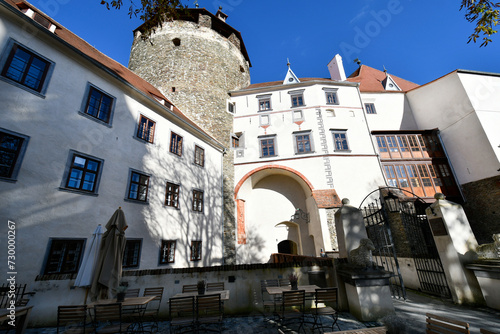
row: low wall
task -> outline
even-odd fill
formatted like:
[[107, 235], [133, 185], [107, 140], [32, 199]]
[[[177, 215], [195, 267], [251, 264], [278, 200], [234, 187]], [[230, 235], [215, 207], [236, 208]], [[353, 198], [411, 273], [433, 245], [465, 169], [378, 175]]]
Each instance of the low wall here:
[[[262, 310], [262, 299], [260, 289], [260, 281], [264, 279], [271, 279], [286, 278], [292, 271], [299, 276], [299, 284], [316, 284], [318, 277], [329, 286], [337, 286], [337, 282], [332, 259], [320, 259], [315, 263], [305, 261], [301, 263], [277, 263], [242, 265], [231, 265], [214, 267], [154, 270], [124, 271], [122, 281], [129, 282], [129, 288], [140, 288], [141, 296], [145, 287], [165, 287], [159, 315], [164, 319], [168, 318], [168, 299], [178, 293], [182, 292], [182, 286], [188, 284], [195, 284], [202, 279], [208, 282], [225, 282], [225, 289], [230, 290], [230, 299], [224, 303], [225, 313], [229, 315], [250, 314]], [[51, 276], [46, 277], [42, 276], [29, 286], [29, 290], [35, 292], [28, 305], [34, 305], [29, 321], [29, 327], [55, 326], [57, 318], [57, 305], [73, 305], [84, 304], [86, 292], [85, 288], [74, 287], [74, 277], [70, 276], [55, 277]]]

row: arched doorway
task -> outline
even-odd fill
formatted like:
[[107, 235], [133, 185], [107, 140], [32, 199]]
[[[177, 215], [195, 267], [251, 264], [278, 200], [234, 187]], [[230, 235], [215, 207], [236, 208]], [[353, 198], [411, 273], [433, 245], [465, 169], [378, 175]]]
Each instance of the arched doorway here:
[[297, 255], [297, 244], [291, 240], [284, 240], [278, 243], [278, 253], [286, 254]]

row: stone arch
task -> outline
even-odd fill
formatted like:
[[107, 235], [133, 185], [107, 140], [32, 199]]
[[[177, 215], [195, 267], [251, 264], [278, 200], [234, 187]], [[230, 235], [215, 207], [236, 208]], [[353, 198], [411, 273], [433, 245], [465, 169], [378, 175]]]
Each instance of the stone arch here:
[[255, 175], [260, 172], [264, 172], [268, 170], [272, 172], [272, 170], [281, 170], [285, 172], [288, 172], [294, 175], [302, 181], [307, 185], [309, 191], [312, 192], [314, 188], [311, 182], [301, 173], [289, 167], [280, 165], [269, 165], [265, 166], [261, 166], [251, 171], [244, 175], [235, 187], [234, 196], [236, 200], [238, 198], [238, 194], [241, 187], [251, 176]]

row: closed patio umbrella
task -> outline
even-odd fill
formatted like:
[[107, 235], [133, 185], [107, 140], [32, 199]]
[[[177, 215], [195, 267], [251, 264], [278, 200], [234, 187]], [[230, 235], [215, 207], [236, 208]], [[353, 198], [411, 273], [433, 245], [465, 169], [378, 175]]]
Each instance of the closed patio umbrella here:
[[120, 206], [114, 213], [106, 225], [106, 230], [102, 237], [98, 256], [91, 287], [91, 299], [96, 301], [103, 291], [107, 288], [107, 298], [112, 299], [115, 291], [120, 282], [122, 273], [122, 262], [124, 249], [126, 240], [124, 232], [128, 226], [126, 222], [124, 213]]
[[75, 281], [74, 286], [79, 287], [90, 287], [92, 283], [92, 279], [97, 261], [97, 258], [102, 237], [103, 231], [101, 224], [99, 224], [95, 230], [93, 234], [82, 261], [82, 264], [79, 270]]
[[89, 243], [87, 247], [86, 252], [83, 258], [82, 263], [75, 281], [74, 286], [79, 287], [86, 287], [85, 300], [86, 304], [87, 296], [88, 292], [92, 283], [92, 279], [94, 275], [97, 258], [102, 237], [103, 231], [101, 224], [99, 224], [95, 230]]

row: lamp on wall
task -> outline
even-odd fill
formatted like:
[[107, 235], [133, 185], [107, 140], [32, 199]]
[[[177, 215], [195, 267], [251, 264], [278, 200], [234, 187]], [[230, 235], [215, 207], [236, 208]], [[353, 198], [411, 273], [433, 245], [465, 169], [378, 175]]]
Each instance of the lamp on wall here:
[[297, 208], [295, 212], [292, 216], [290, 220], [293, 221], [297, 221], [298, 219], [302, 219], [306, 221], [308, 223], [310, 222], [309, 215], [310, 214], [306, 212], [299, 208]]
[[390, 191], [389, 191], [388, 195], [387, 195], [383, 197], [385, 205], [386, 205], [388, 210], [391, 212], [398, 212], [399, 210], [399, 198], [396, 196]]

